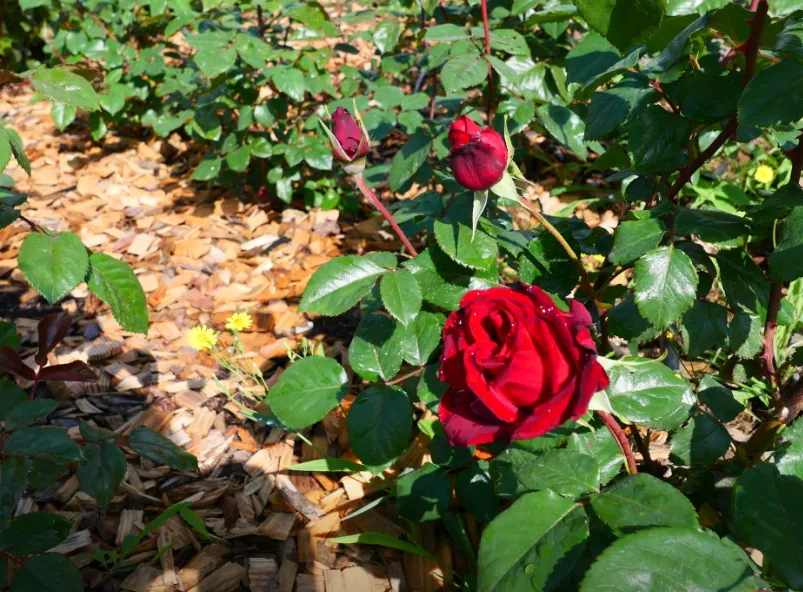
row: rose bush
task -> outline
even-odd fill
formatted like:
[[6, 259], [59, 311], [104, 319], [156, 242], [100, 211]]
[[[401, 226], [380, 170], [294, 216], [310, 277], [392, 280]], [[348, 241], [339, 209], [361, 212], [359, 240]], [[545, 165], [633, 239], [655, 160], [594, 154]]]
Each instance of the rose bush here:
[[592, 319], [585, 307], [576, 300], [571, 300], [569, 312], [561, 311], [546, 293], [536, 286], [517, 284], [512, 286], [470, 291], [462, 299], [459, 310], [452, 313], [445, 325], [439, 378], [450, 385], [440, 402], [439, 416], [451, 444], [463, 446], [482, 444], [500, 440], [524, 440], [540, 436], [568, 420], [578, 419], [586, 412], [592, 395], [608, 386], [608, 379], [596, 358], [596, 345], [588, 329]]

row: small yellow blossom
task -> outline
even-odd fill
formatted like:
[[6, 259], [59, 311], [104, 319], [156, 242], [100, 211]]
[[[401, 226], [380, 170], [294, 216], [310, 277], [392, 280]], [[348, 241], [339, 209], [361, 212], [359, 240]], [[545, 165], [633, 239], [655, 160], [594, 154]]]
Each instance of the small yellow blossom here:
[[190, 330], [188, 338], [189, 344], [192, 348], [199, 351], [210, 350], [214, 348], [217, 344], [218, 338], [218, 334], [212, 329], [205, 325], [201, 325]]
[[766, 165], [760, 165], [756, 170], [754, 176], [755, 180], [761, 183], [766, 184], [770, 184], [773, 180], [775, 176], [774, 170], [770, 167]]
[[253, 325], [253, 319], [247, 312], [236, 312], [227, 319], [225, 327], [231, 331], [242, 331], [251, 328]]

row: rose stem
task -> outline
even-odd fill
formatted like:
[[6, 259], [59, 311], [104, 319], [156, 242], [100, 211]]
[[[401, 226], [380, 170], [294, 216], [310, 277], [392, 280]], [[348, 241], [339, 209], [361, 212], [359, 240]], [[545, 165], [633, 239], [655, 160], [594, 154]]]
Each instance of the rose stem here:
[[601, 410], [596, 410], [597, 413], [616, 440], [626, 460], [629, 474], [637, 474], [638, 472], [635, 460], [626, 435], [614, 417], [610, 414]]
[[580, 259], [565, 239], [555, 227], [539, 212], [528, 205], [527, 203], [520, 199], [519, 202], [553, 237], [561, 246], [572, 261], [580, 274], [581, 284], [584, 290], [594, 302], [596, 298], [596, 294], [589, 280], [588, 275]]
[[415, 257], [419, 254], [408, 238], [393, 218], [391, 214], [372, 191], [367, 186], [361, 172], [353, 175], [354, 182], [361, 192], [382, 215], [391, 227], [411, 255]]
[[[493, 70], [490, 61], [487, 61], [488, 78], [489, 82], [488, 87], [488, 98], [486, 112], [487, 121], [489, 126], [492, 126], [492, 122], [494, 114], [493, 106], [495, 89], [494, 90]], [[481, 0], [481, 9], [484, 33], [485, 55], [490, 57], [491, 53], [491, 43], [488, 13], [487, 0]]]

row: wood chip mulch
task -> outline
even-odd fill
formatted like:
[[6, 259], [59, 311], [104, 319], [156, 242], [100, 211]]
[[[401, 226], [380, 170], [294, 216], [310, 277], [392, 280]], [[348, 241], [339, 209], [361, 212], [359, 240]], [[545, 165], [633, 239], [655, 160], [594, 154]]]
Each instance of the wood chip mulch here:
[[[309, 474], [285, 470], [291, 465], [321, 457], [316, 447], [332, 457], [354, 458], [349, 451], [342, 409], [304, 433], [316, 448], [281, 430], [249, 422], [222, 392], [218, 381], [237, 394], [239, 382], [187, 345], [187, 331], [200, 323], [222, 330], [226, 318], [236, 310], [249, 311], [256, 320], [254, 329], [241, 335], [251, 362], [262, 368], [271, 383], [286, 363], [287, 350], [297, 348], [301, 337], [324, 343], [329, 357], [344, 356], [345, 344], [322, 333], [316, 320], [297, 312], [298, 300], [313, 270], [345, 251], [397, 247], [373, 220], [347, 227], [334, 211], [268, 210], [232, 194], [209, 193], [188, 180], [200, 156], [176, 136], [157, 142], [110, 136], [101, 147], [92, 144], [79, 121], [62, 134], [54, 126], [46, 103], [30, 104], [31, 94], [26, 90], [0, 95], [0, 116], [20, 133], [34, 170], [30, 179], [13, 163], [6, 172], [17, 182], [15, 189], [30, 195], [24, 214], [46, 228], [76, 232], [88, 247], [126, 260], [135, 270], [147, 294], [152, 323], [147, 337], [121, 331], [107, 307], [81, 286], [53, 307], [28, 286], [16, 264], [19, 246], [30, 230], [19, 222], [0, 231], [0, 318], [16, 323], [23, 340], [23, 357], [34, 358], [37, 320], [56, 310], [67, 310], [77, 319], [73, 333], [53, 355], [53, 361], [86, 360], [101, 378], [94, 385], [54, 384], [37, 395], [56, 398], [60, 404], [49, 423], [68, 427], [70, 436], [80, 442], [79, 418], [125, 435], [138, 425], [150, 426], [198, 457], [199, 473], [181, 473], [151, 463], [126, 450], [129, 468], [118, 495], [106, 508], [81, 491], [74, 475], [19, 503], [17, 514], [39, 510], [57, 511], [74, 522], [72, 535], [56, 549], [81, 567], [88, 589], [140, 592], [252, 590], [286, 592], [439, 590], [450, 581], [450, 572], [416, 555], [373, 546], [340, 545], [330, 541], [337, 536], [373, 531], [397, 537], [409, 532], [388, 503], [343, 520], [384, 493], [366, 483], [371, 475]], [[188, 500], [217, 540], [204, 541], [177, 516], [155, 531], [122, 562], [125, 570], [109, 573], [86, 557], [98, 549], [119, 549], [126, 535], [138, 532], [170, 505]], [[421, 545], [459, 573], [469, 571], [451, 545], [425, 523], [411, 530]], [[418, 468], [430, 458], [422, 435], [388, 474], [393, 477], [401, 466]], [[466, 516], [470, 536], [478, 543], [476, 523]]]

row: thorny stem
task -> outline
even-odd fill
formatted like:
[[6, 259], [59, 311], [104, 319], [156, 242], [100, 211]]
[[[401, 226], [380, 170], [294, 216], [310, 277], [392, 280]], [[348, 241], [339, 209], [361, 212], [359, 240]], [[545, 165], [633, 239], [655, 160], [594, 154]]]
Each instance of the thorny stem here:
[[520, 199], [518, 203], [523, 207], [551, 234], [564, 250], [571, 260], [579, 272], [581, 280], [581, 285], [593, 302], [596, 298], [596, 295], [582, 262], [569, 244], [556, 228], [538, 211], [529, 206], [524, 200]]
[[[677, 196], [684, 185], [691, 179], [692, 175], [710, 159], [736, 130], [738, 125], [737, 117], [735, 113], [709, 147], [692, 160], [681, 170], [678, 178], [671, 187], [666, 197], [670, 201]], [[753, 77], [760, 40], [768, 10], [767, 0], [754, 0], [755, 13], [751, 23], [751, 36], [745, 44], [745, 77], [744, 86], [746, 86]]]
[[402, 375], [392, 380], [385, 383], [386, 387], [387, 386], [395, 385], [403, 382], [408, 379], [419, 375], [423, 373], [425, 369], [424, 367], [417, 369], [408, 373]]
[[780, 307], [782, 297], [783, 283], [776, 282], [771, 285], [770, 297], [768, 305], [766, 320], [762, 338], [764, 351], [762, 356], [764, 359], [768, 376], [774, 389], [779, 388], [780, 380], [774, 361], [775, 339], [775, 333], [777, 326], [777, 318]]
[[419, 254], [406, 235], [393, 218], [391, 214], [366, 184], [362, 173], [358, 173], [353, 175], [354, 182], [361, 192], [382, 215], [411, 255], [415, 257]]
[[30, 226], [32, 230], [43, 234], [47, 234], [41, 226], [35, 222], [24, 216], [20, 214], [19, 219], [26, 223]]
[[[493, 74], [493, 70], [490, 61], [486, 59], [488, 74], [488, 98], [486, 111], [486, 115], [489, 125], [491, 125], [494, 117], [494, 105], [493, 105], [495, 94]], [[481, 0], [481, 10], [483, 23], [485, 50], [485, 56], [491, 56], [491, 42], [488, 13], [487, 0]]]
[[633, 453], [630, 447], [627, 437], [621, 427], [612, 415], [602, 410], [597, 410], [596, 412], [616, 440], [626, 460], [628, 473], [632, 475], [638, 473], [638, 471]]
[[636, 445], [644, 460], [644, 464], [649, 468], [653, 467], [653, 463], [649, 449], [649, 442], [644, 440], [636, 425], [634, 423], [629, 427]]

